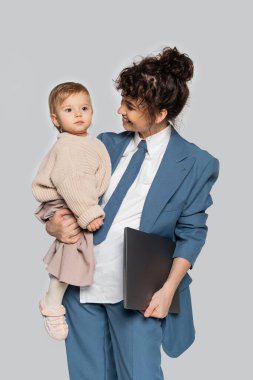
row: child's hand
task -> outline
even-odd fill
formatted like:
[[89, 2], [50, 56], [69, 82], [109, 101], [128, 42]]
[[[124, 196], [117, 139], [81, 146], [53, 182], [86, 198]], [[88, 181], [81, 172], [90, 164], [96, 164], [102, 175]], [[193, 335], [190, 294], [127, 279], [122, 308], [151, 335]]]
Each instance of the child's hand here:
[[97, 230], [102, 226], [103, 222], [103, 217], [100, 217], [95, 219], [87, 225], [87, 230], [91, 232], [93, 232]]

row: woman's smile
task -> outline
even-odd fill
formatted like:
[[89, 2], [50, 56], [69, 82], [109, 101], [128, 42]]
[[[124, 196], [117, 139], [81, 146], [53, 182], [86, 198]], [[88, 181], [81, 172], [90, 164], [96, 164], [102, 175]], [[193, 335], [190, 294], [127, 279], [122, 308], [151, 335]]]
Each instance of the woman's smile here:
[[127, 117], [123, 116], [122, 118], [123, 124], [132, 124], [132, 123]]

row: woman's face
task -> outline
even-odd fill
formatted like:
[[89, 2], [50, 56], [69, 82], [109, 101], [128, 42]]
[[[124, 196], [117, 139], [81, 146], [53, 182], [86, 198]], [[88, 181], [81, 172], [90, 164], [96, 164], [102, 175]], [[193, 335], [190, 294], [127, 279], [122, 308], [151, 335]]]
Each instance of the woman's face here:
[[158, 132], [165, 128], [168, 125], [165, 123], [157, 123], [151, 124], [149, 116], [145, 108], [138, 100], [127, 97], [122, 97], [121, 105], [118, 110], [118, 114], [122, 115], [123, 127], [128, 131], [134, 132], [138, 132], [141, 137], [145, 138]]

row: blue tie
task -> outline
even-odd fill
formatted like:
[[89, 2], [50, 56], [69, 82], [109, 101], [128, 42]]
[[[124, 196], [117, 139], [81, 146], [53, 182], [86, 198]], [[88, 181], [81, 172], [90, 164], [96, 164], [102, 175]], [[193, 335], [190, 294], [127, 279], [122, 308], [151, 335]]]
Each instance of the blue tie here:
[[99, 244], [104, 241], [106, 237], [116, 215], [119, 209], [126, 194], [130, 187], [133, 183], [137, 176], [142, 164], [146, 154], [147, 150], [147, 145], [145, 140], [141, 140], [138, 146], [138, 150], [134, 154], [131, 159], [125, 171], [113, 193], [104, 208], [105, 216], [104, 223], [101, 228], [93, 233], [93, 240], [95, 245]]

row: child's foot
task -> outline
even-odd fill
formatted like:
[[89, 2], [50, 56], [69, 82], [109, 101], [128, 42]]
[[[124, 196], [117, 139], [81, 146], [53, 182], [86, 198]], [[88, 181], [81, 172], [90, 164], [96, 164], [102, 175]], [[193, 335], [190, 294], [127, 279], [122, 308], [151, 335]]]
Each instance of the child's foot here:
[[46, 329], [49, 335], [53, 338], [57, 340], [65, 340], [68, 334], [68, 326], [65, 319], [64, 314], [65, 316], [65, 309], [63, 305], [51, 306], [46, 306], [45, 302], [45, 298], [44, 298], [40, 301], [39, 306], [40, 310], [42, 315], [43, 315]]

